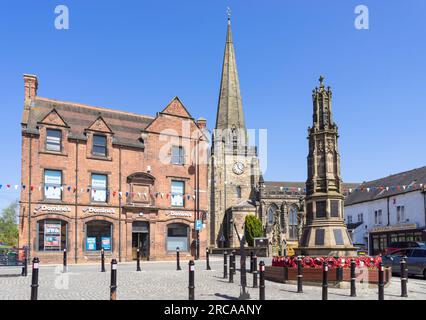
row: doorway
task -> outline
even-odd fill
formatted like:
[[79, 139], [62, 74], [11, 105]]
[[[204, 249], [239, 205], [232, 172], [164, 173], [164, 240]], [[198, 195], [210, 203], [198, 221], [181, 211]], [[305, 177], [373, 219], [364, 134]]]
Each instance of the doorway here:
[[137, 260], [137, 249], [140, 248], [140, 255], [142, 260], [149, 260], [149, 223], [137, 221], [138, 222], [133, 222], [132, 229], [132, 256], [133, 260]]

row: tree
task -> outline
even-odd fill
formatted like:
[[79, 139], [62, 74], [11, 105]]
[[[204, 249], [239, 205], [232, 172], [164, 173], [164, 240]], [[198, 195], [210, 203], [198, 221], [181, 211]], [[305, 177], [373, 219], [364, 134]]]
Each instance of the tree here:
[[254, 238], [261, 237], [263, 236], [263, 227], [262, 223], [260, 219], [253, 215], [247, 215], [245, 219], [245, 233], [247, 242], [249, 246], [254, 246]]
[[18, 236], [17, 215], [18, 217], [17, 211], [18, 203], [19, 202], [15, 201], [7, 207], [2, 210], [0, 218], [0, 242], [10, 246], [17, 246], [18, 242]]

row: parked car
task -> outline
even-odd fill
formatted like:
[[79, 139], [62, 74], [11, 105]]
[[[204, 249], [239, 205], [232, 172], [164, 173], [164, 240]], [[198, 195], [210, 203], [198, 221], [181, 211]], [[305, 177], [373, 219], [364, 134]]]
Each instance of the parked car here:
[[386, 254], [389, 255], [396, 251], [401, 250], [399, 249], [414, 248], [426, 248], [426, 244], [425, 242], [415, 241], [405, 241], [401, 242], [394, 242], [389, 245], [386, 251]]
[[401, 259], [405, 256], [407, 257], [407, 261], [408, 275], [422, 275], [426, 280], [426, 248], [422, 247], [414, 248], [403, 249], [396, 251], [390, 255], [382, 257], [383, 262], [386, 267], [392, 267], [392, 274], [400, 274], [401, 265], [400, 265]]

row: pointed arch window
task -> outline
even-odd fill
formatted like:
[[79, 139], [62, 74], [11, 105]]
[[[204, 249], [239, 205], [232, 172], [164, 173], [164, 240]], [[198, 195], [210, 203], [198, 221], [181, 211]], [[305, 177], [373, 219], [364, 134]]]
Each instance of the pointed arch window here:
[[297, 239], [297, 234], [298, 216], [298, 209], [294, 206], [293, 205], [290, 209], [289, 216], [289, 239], [293, 240]]
[[278, 209], [278, 207], [274, 204], [270, 206], [268, 210], [268, 225], [274, 225], [275, 221], [275, 214]]

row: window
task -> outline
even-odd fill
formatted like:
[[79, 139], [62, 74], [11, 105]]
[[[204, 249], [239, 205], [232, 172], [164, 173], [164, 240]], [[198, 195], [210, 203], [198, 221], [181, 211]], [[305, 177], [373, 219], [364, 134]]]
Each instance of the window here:
[[273, 225], [275, 222], [275, 213], [278, 208], [275, 204], [274, 204], [270, 206], [268, 210], [268, 223], [269, 225]]
[[241, 186], [237, 186], [236, 189], [237, 198], [241, 199], [242, 197], [242, 191]]
[[107, 202], [107, 175], [97, 174], [92, 174], [92, 178], [91, 187], [92, 187], [91, 194], [91, 200], [94, 202]]
[[184, 182], [182, 181], [172, 181], [171, 186], [171, 205], [174, 207], [184, 207]]
[[381, 225], [383, 223], [382, 220], [382, 210], [376, 210], [375, 213], [375, 224], [377, 225]]
[[189, 237], [188, 226], [183, 224], [170, 224], [167, 228], [167, 240], [166, 247], [167, 251], [171, 251], [175, 252], [178, 247], [180, 251], [188, 251], [189, 243]]
[[37, 240], [38, 244], [37, 245], [38, 251], [61, 251], [67, 248], [67, 224], [65, 221], [57, 220], [44, 220], [37, 223], [38, 236]]
[[397, 221], [398, 223], [402, 223], [406, 222], [405, 215], [405, 207], [403, 206], [397, 206]]
[[325, 218], [326, 216], [326, 201], [319, 201], [317, 202], [316, 203], [316, 217], [319, 218]]
[[297, 239], [297, 234], [298, 216], [298, 212], [297, 208], [293, 207], [291, 207], [289, 215], [289, 239], [293, 240]]
[[426, 258], [426, 250], [418, 249], [414, 249], [416, 250], [413, 250], [411, 257], [416, 258]]
[[62, 189], [61, 191], [62, 183], [62, 173], [61, 171], [49, 170], [45, 170], [44, 175], [45, 190], [44, 194], [46, 200], [61, 200], [62, 198]]
[[351, 215], [348, 215], [347, 218], [348, 223], [352, 223], [353, 222], [352, 217]]
[[92, 151], [93, 155], [102, 156], [107, 156], [107, 141], [106, 136], [97, 135], [93, 135], [93, 147]]
[[172, 164], [180, 165], [184, 165], [185, 163], [185, 155], [184, 148], [181, 146], [172, 146], [172, 159], [171, 157]]
[[361, 214], [358, 214], [358, 222], [363, 222], [363, 213], [359, 213]]
[[106, 251], [112, 251], [112, 224], [106, 221], [91, 221], [86, 224], [86, 248], [85, 246], [86, 251], [100, 251], [102, 248]]
[[46, 139], [46, 150], [51, 151], [60, 152], [61, 150], [61, 146], [62, 134], [61, 130], [57, 130], [47, 129], [46, 134], [47, 132]]

